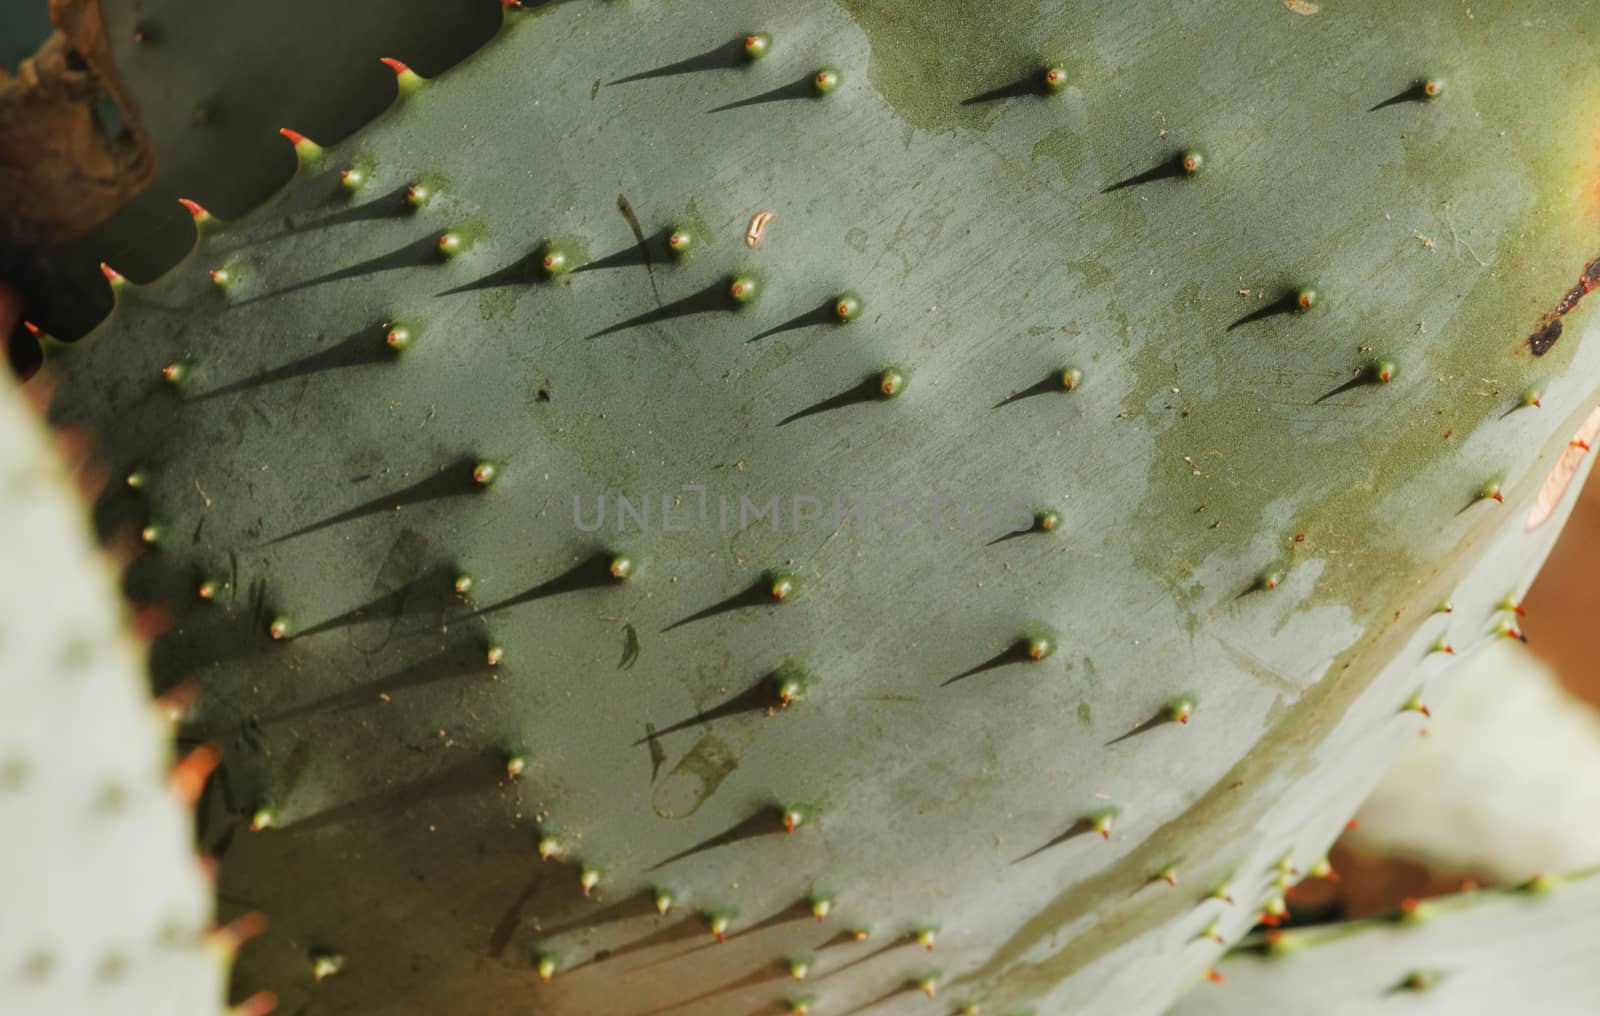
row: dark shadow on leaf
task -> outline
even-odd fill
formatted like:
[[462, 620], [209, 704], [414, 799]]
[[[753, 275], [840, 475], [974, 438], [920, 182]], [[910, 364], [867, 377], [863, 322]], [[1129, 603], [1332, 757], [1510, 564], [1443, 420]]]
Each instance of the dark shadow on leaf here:
[[1112, 746], [1165, 725], [1178, 722], [1165, 710], [1161, 710], [1151, 717], [1125, 733], [1105, 743], [1107, 747]]
[[794, 330], [833, 323], [839, 320], [834, 309], [834, 303], [831, 299], [825, 304], [757, 334], [746, 342], [756, 342], [766, 338]]
[[1027, 640], [1018, 640], [1009, 647], [987, 660], [943, 682], [940, 687], [946, 687], [980, 674], [1017, 663], [1035, 662], [1029, 654]]
[[362, 200], [363, 191], [352, 192], [344, 186], [339, 169], [330, 169], [319, 173], [305, 183], [306, 192], [320, 196], [318, 207], [333, 205], [336, 209], [319, 217], [312, 217], [316, 212], [300, 213], [286, 220], [280, 229], [270, 232], [258, 232], [238, 240], [241, 250], [275, 242], [289, 236], [345, 224], [411, 217], [419, 212], [404, 200], [410, 185], [403, 185], [377, 198]]
[[961, 106], [968, 106], [1006, 100], [1031, 95], [1042, 95], [1044, 91], [1038, 75], [1034, 74], [975, 95], [961, 101]]
[[235, 302], [231, 306], [240, 307], [337, 281], [341, 281], [384, 272], [442, 263], [439, 247], [439, 232], [404, 245], [388, 254], [275, 290]]
[[[826, 972], [814, 979], [818, 981], [825, 980], [910, 944], [914, 940], [905, 936], [901, 936], [857, 958]], [[847, 931], [826, 943], [822, 948], [851, 943], [858, 941]]]
[[1053, 374], [1026, 388], [1011, 394], [991, 407], [997, 409], [1028, 398], [1056, 393], [1064, 393], [1068, 391], [1064, 386], [1059, 375]]
[[[652, 891], [644, 890], [616, 903], [591, 912], [581, 917], [564, 923], [541, 926], [541, 934], [548, 938], [581, 930], [592, 930], [614, 922], [629, 920], [656, 914], [655, 896]], [[576, 885], [576, 879], [566, 879]]]
[[671, 228], [662, 230], [638, 243], [602, 258], [585, 263], [573, 269], [573, 274], [627, 267], [646, 267], [665, 260], [670, 251], [667, 242], [672, 232]]
[[[1458, 517], [1467, 513], [1482, 505], [1486, 501], [1492, 501], [1495, 499], [1486, 497], [1480, 494], [1472, 498], [1459, 509], [1455, 514]], [[1526, 644], [1527, 640], [1525, 637], [1520, 640]]]
[[710, 850], [772, 835], [787, 835], [780, 809], [764, 808], [758, 812], [727, 830], [654, 864], [647, 870], [654, 871], [673, 863]]
[[793, 83], [770, 90], [761, 94], [713, 108], [708, 113], [716, 113], [763, 104], [804, 99], [817, 99], [818, 95], [814, 78], [809, 75]]
[[508, 287], [524, 287], [549, 280], [542, 269], [545, 249], [542, 245], [515, 262], [480, 278], [440, 292], [436, 296], [446, 296], [469, 292]]
[[640, 939], [611, 951], [606, 957], [607, 960], [615, 960], [634, 953], [690, 940], [706, 934], [704, 918], [696, 915], [689, 915], [678, 921], [665, 926]]
[[1428, 98], [1423, 83], [1417, 82], [1401, 92], [1381, 101], [1369, 108], [1368, 112], [1375, 112], [1395, 105], [1426, 102]]
[[1182, 162], [1182, 155], [1170, 157], [1157, 166], [1119, 181], [1108, 186], [1101, 191], [1103, 195], [1121, 190], [1163, 180], [1181, 178], [1186, 175]]
[[364, 222], [385, 219], [399, 219], [414, 216], [420, 211], [405, 200], [411, 185], [407, 184], [374, 199], [351, 205], [318, 219], [300, 225], [294, 232], [301, 232], [357, 222]]
[[1374, 370], [1370, 367], [1365, 367], [1356, 376], [1319, 396], [1313, 404], [1319, 404], [1346, 392], [1371, 385], [1376, 385], [1381, 383]]
[[297, 632], [293, 637], [300, 638], [369, 621], [395, 620], [403, 616], [425, 613], [442, 616], [461, 603], [459, 595], [454, 592], [453, 581], [457, 569], [441, 566], [432, 569], [399, 587], [337, 616]]
[[879, 379], [874, 377], [866, 380], [846, 391], [813, 404], [782, 419], [777, 425], [781, 427], [811, 416], [864, 403], [877, 401], [883, 398]]
[[779, 601], [775, 600], [771, 593], [773, 577], [769, 575], [763, 577], [745, 589], [728, 597], [721, 601], [675, 622], [662, 629], [663, 634], [685, 625], [741, 609], [766, 605], [778, 605]]
[[1281, 315], [1293, 314], [1301, 310], [1296, 293], [1288, 293], [1238, 318], [1229, 325], [1227, 330], [1231, 331], [1254, 322]]
[[1072, 839], [1094, 832], [1094, 824], [1092, 820], [1085, 818], [1077, 821], [1065, 831], [1046, 843], [1014, 860], [1011, 864], [1020, 864], [1046, 851], [1062, 844]]
[[727, 281], [714, 284], [701, 291], [645, 313], [610, 326], [590, 334], [585, 338], [594, 339], [618, 333], [629, 329], [694, 315], [734, 309], [738, 306], [730, 297]]
[[615, 586], [620, 581], [610, 573], [611, 555], [597, 554], [591, 556], [557, 576], [530, 588], [509, 598], [482, 608], [474, 613], [479, 617], [547, 597], [585, 590]]
[[200, 402], [324, 371], [392, 362], [397, 354], [384, 342], [385, 326], [375, 325], [360, 330], [340, 340], [331, 346], [274, 369], [267, 370], [250, 377], [190, 396], [189, 401]]
[[799, 921], [814, 920], [809, 902], [803, 898], [758, 922], [747, 926], [724, 937], [727, 943], [777, 927]]
[[859, 943], [864, 940], [856, 935], [857, 933], [849, 929], [845, 929], [836, 933], [816, 947], [816, 951], [820, 952], [826, 950]]
[[342, 805], [338, 805], [303, 819], [282, 826], [282, 834], [305, 833], [343, 823], [380, 815], [390, 818], [403, 814], [429, 802], [444, 798], [460, 800], [496, 791], [504, 784], [504, 759], [501, 751], [490, 749], [433, 774]]
[[440, 683], [493, 676], [494, 670], [478, 642], [468, 642], [444, 650], [393, 673], [350, 689], [321, 697], [315, 700], [263, 719], [262, 724], [267, 725], [328, 713], [381, 704], [380, 696]]
[[736, 716], [780, 708], [782, 704], [772, 677], [768, 676], [761, 679], [744, 691], [718, 705], [662, 729], [654, 730], [633, 743], [634, 747], [644, 745], [657, 738], [692, 727]]
[[372, 499], [345, 511], [272, 539], [269, 543], [277, 543], [372, 514], [403, 508], [431, 501], [478, 492], [482, 489], [473, 481], [474, 459], [461, 459], [429, 477], [402, 489]]
[[749, 63], [741, 37], [697, 55], [652, 69], [623, 77], [607, 83], [608, 87], [641, 81], [708, 71], [740, 68]]
[[1049, 533], [1036, 520], [1033, 525], [1023, 529], [1012, 530], [999, 536], [988, 542], [987, 546], [994, 546], [1015, 539], [1036, 534], [1043, 535]]
[[[726, 934], [722, 939], [709, 941], [685, 951], [671, 959], [685, 959], [766, 930], [810, 917], [809, 907], [804, 901], [800, 901], [761, 921], [731, 934]], [[741, 988], [788, 976], [789, 970], [786, 964], [776, 963], [735, 982], [731, 982], [710, 990], [704, 994], [651, 1012], [656, 1013], [684, 1006]]]
[[[655, 1016], [707, 1001], [726, 994], [756, 987], [762, 984], [788, 977], [788, 971], [784, 963], [768, 962], [750, 974], [721, 984], [693, 997], [661, 1006], [642, 1012], [638, 1016]], [[773, 1016], [784, 1011], [794, 1011], [784, 1006], [770, 1003], [756, 1012]], [[703, 950], [717, 947], [722, 943], [713, 942], [686, 952], [683, 956], [687, 957]]]
[[1266, 574], [1255, 578], [1234, 597], [1235, 601], [1245, 599], [1259, 594], [1272, 592], [1275, 586], [1270, 583], [1277, 580], [1270, 579]]

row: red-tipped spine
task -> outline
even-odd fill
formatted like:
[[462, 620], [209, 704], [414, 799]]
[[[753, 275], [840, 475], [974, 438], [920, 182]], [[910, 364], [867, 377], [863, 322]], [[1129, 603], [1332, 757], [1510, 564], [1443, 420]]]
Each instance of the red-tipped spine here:
[[187, 198], [177, 198], [178, 202], [187, 210], [197, 225], [206, 224], [215, 221], [214, 217], [199, 203]]
[[395, 73], [398, 87], [402, 94], [411, 92], [424, 83], [424, 79], [403, 62], [394, 58], [384, 57], [379, 60]]
[[302, 163], [316, 158], [322, 151], [321, 147], [301, 133], [288, 128], [280, 128], [279, 133], [293, 145], [296, 154]]

